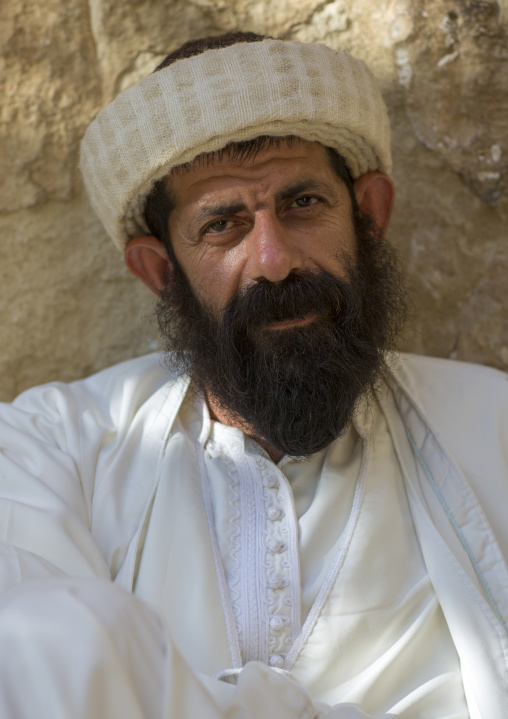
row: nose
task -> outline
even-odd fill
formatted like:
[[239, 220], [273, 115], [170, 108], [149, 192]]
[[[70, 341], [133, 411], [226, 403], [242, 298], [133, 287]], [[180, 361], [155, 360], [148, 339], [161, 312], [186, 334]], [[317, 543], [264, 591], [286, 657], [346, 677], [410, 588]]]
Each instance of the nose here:
[[292, 270], [303, 268], [304, 258], [293, 232], [280, 220], [274, 212], [266, 210], [257, 213], [254, 225], [249, 234], [247, 245], [248, 259], [247, 269], [248, 277], [252, 281], [257, 281], [265, 279], [275, 283], [286, 278]]

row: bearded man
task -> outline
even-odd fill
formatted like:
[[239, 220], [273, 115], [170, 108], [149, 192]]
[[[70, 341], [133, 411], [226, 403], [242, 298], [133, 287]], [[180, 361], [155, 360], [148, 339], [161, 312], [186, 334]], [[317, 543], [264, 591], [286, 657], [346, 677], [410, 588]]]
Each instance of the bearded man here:
[[53, 384], [31, 390], [1, 410], [0, 501], [3, 534], [0, 609], [0, 705], [2, 717], [218, 719], [357, 719], [371, 717], [504, 719], [508, 702], [508, 616], [507, 433], [507, 378], [494, 370], [389, 353], [404, 315], [404, 292], [394, 253], [384, 238], [393, 204], [387, 113], [372, 76], [362, 62], [327, 48], [239, 33], [188, 43], [100, 112], [83, 138], [81, 166], [92, 204], [134, 274], [158, 295], [157, 316], [165, 345], [164, 368], [157, 355], [133, 360], [68, 386]]

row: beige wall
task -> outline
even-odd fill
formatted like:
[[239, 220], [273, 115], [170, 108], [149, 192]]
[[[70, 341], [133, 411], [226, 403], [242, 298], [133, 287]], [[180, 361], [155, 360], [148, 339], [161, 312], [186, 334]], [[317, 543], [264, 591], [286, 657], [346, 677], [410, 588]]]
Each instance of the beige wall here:
[[73, 380], [120, 360], [150, 351], [156, 346], [156, 333], [149, 320], [153, 302], [147, 290], [128, 276], [121, 260], [88, 206], [76, 167], [79, 140], [96, 111], [119, 91], [150, 71], [163, 56], [187, 39], [229, 30], [245, 29], [344, 48], [367, 60], [380, 82], [393, 120], [394, 179], [399, 194], [391, 234], [411, 274], [415, 311], [402, 344], [405, 349], [508, 368], [508, 5], [483, 0], [205, 0], [2, 0], [0, 15], [0, 148], [0, 302], [3, 309], [0, 331], [0, 399], [8, 399], [30, 385], [56, 379]]

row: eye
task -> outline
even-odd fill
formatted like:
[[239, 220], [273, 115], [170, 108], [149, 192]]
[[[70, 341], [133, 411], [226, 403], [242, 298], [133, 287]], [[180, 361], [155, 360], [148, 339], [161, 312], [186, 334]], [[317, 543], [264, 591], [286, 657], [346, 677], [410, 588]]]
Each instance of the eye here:
[[294, 200], [293, 205], [296, 205], [297, 207], [304, 208], [310, 207], [320, 201], [320, 198], [313, 195], [304, 195]]
[[231, 221], [225, 219], [221, 219], [213, 222], [208, 225], [204, 228], [204, 233], [208, 233], [217, 234], [222, 232], [229, 228]]

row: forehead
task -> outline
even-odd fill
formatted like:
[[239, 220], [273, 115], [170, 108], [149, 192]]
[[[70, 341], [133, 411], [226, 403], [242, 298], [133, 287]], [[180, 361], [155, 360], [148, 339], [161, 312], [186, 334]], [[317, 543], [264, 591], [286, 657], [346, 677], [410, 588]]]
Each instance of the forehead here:
[[173, 196], [177, 205], [196, 202], [203, 196], [215, 191], [239, 191], [252, 185], [260, 189], [279, 189], [285, 183], [292, 182], [296, 179], [307, 178], [338, 180], [332, 168], [327, 149], [319, 143], [302, 140], [296, 138], [290, 142], [282, 141], [277, 145], [262, 149], [252, 157], [238, 158], [233, 154], [223, 153], [212, 153], [199, 157], [192, 163], [176, 168], [168, 177], [168, 188]]

